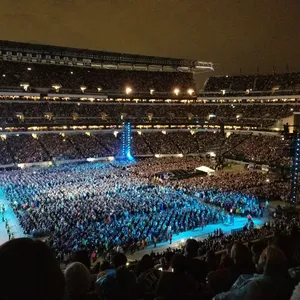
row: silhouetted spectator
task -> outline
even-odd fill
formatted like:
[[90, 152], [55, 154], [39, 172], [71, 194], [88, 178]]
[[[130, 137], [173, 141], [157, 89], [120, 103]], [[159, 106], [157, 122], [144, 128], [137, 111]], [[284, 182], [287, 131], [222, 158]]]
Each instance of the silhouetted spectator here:
[[1, 286], [0, 291], [0, 299], [11, 300], [39, 300], [43, 299], [48, 300], [59, 300], [63, 299], [65, 283], [63, 274], [60, 269], [55, 257], [50, 249], [45, 243], [25, 238], [15, 239], [5, 243], [0, 248], [0, 264], [1, 268], [0, 277]]
[[173, 257], [171, 265], [173, 269], [173, 272], [163, 272], [157, 286], [156, 294], [160, 297], [164, 297], [165, 300], [190, 299], [195, 296], [196, 292], [196, 281], [188, 274], [186, 274], [187, 267], [186, 262], [186, 258], [181, 255], [177, 254]]
[[251, 254], [247, 247], [239, 243], [235, 243], [232, 247], [231, 252], [231, 256], [234, 264], [228, 268], [221, 270], [215, 271], [208, 274], [208, 282], [211, 289], [216, 293], [224, 292], [228, 291], [240, 275], [244, 274], [248, 274], [252, 275], [255, 271], [255, 267], [252, 261]]

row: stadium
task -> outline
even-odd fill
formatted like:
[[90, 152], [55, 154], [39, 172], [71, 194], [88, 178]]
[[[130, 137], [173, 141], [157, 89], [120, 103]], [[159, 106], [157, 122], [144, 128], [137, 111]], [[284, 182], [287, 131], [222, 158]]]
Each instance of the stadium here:
[[[188, 252], [190, 274], [197, 283], [203, 285], [207, 279], [211, 288], [205, 298], [197, 298], [204, 290], [198, 291], [179, 299], [210, 299], [222, 292], [227, 292], [239, 275], [253, 273], [253, 264], [244, 243], [253, 251], [258, 251], [271, 242], [278, 232], [285, 233], [285, 242], [296, 241], [300, 224], [297, 212], [299, 137], [294, 131], [300, 125], [300, 73], [269, 74], [265, 75], [213, 76], [214, 64], [210, 62], [97, 51], [0, 41], [0, 208], [2, 221], [0, 229], [1, 244], [13, 239], [22, 246], [22, 236], [45, 242], [52, 250], [63, 268], [75, 258], [93, 270], [101, 290], [101, 299], [154, 299], [157, 295], [153, 287], [139, 285], [134, 296], [111, 296], [112, 290], [106, 291], [105, 276], [99, 275], [108, 259], [115, 259], [115, 267], [125, 265], [127, 271], [138, 266], [141, 274], [154, 268], [153, 261], [160, 262], [153, 275], [157, 285], [160, 270], [181, 268], [183, 251]], [[216, 271], [217, 262], [225, 268], [235, 264], [239, 266], [223, 283], [218, 276], [207, 276]], [[193, 74], [207, 73], [208, 77], [202, 90], [197, 89]], [[226, 252], [233, 244], [240, 256], [230, 258]], [[298, 266], [296, 258], [289, 256], [289, 267]], [[285, 205], [293, 209], [281, 209]]]

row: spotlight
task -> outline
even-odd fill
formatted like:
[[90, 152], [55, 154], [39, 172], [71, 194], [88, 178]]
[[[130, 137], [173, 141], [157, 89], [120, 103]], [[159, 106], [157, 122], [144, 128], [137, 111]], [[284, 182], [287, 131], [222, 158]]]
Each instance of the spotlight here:
[[125, 91], [126, 95], [128, 95], [132, 93], [132, 88], [130, 87], [126, 87]]
[[177, 96], [178, 96], [180, 92], [179, 88], [175, 88], [174, 90], [174, 94]]
[[188, 89], [187, 92], [191, 97], [194, 93], [194, 90], [192, 89]]

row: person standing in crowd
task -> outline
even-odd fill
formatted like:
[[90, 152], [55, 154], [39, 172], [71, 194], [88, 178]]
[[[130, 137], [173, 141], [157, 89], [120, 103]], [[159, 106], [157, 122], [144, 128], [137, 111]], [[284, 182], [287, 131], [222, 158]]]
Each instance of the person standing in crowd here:
[[205, 218], [206, 217], [202, 216], [201, 220], [201, 224], [202, 232], [204, 230], [205, 224]]
[[156, 249], [157, 244], [157, 240], [156, 236], [153, 236], [154, 249], [155, 247]]
[[172, 244], [172, 240], [173, 236], [171, 232], [169, 236], [169, 238], [170, 246]]

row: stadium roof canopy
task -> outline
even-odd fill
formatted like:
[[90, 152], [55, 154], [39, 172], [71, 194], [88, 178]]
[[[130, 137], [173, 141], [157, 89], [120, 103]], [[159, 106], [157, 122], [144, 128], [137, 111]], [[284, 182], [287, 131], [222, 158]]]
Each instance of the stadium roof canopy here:
[[156, 71], [170, 71], [193, 72], [202, 72], [213, 71], [213, 64], [210, 62], [206, 62], [194, 60], [149, 56], [102, 51], [98, 51], [83, 49], [54, 46], [6, 41], [0, 41], [0, 58], [4, 59], [15, 60], [11, 57], [16, 56], [17, 60], [27, 62], [32, 58], [31, 62], [39, 62], [43, 63], [46, 59], [54, 61], [59, 64], [69, 62], [74, 64], [80, 62], [77, 66], [96, 67], [110, 69], [135, 70]]

